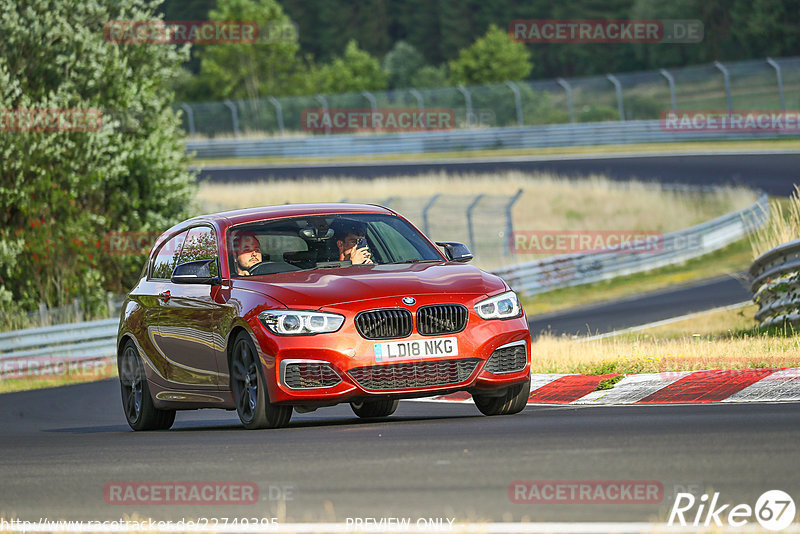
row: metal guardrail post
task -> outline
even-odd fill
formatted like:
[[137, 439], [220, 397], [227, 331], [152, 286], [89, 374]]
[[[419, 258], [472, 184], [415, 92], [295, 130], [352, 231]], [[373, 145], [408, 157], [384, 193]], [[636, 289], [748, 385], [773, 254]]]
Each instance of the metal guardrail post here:
[[570, 123], [575, 123], [574, 109], [573, 107], [572, 90], [571, 85], [563, 78], [558, 78], [557, 83], [565, 90], [567, 99], [567, 103], [569, 119]]
[[268, 101], [275, 107], [276, 111], [277, 120], [280, 132], [283, 134], [284, 132], [284, 123], [282, 110], [282, 106], [278, 100], [273, 96], [268, 97]]
[[361, 95], [365, 97], [369, 102], [371, 107], [371, 111], [374, 113], [378, 112], [377, 111], [377, 103], [376, 99], [372, 93], [368, 91], [364, 90], [366, 91], [361, 91]]
[[514, 205], [519, 199], [523, 193], [523, 189], [519, 189], [505, 207], [506, 219], [506, 230], [503, 239], [504, 246], [503, 249], [506, 256], [509, 252], [509, 241], [513, 233], [513, 229], [512, 210]]
[[428, 213], [429, 211], [436, 201], [442, 194], [436, 193], [438, 194], [434, 194], [424, 207], [422, 212], [423, 222], [423, 227], [425, 235], [429, 235], [429, 226]]
[[416, 89], [410, 89], [409, 92], [412, 96], [414, 96], [417, 101], [420, 112], [424, 113], [425, 109], [424, 100], [423, 95]]
[[112, 317], [115, 315], [116, 307], [114, 303], [114, 293], [110, 291], [107, 291], [106, 296], [106, 300], [107, 312], [110, 317]]
[[776, 72], [777, 77], [777, 81], [779, 92], [780, 103], [782, 112], [786, 112], [786, 108], [784, 92], [782, 76], [782, 72], [779, 64], [773, 59], [768, 57], [766, 60], [768, 64], [774, 68]]
[[186, 113], [187, 117], [187, 121], [189, 129], [189, 134], [193, 136], [195, 133], [195, 126], [193, 112], [192, 108], [186, 103], [181, 103], [180, 106]]
[[518, 86], [514, 82], [510, 81], [505, 81], [506, 85], [511, 89], [514, 95], [516, 111], [518, 126], [524, 126], [520, 92]]
[[391, 196], [387, 198], [381, 205], [388, 208], [392, 202], [396, 199], [396, 196]]
[[[321, 104], [323, 111], [323, 116], [329, 115], [329, 109], [327, 101], [324, 96], [320, 94], [316, 94], [315, 99]], [[325, 134], [328, 135], [331, 133], [330, 120], [329, 116], [329, 120], [325, 122]]]
[[471, 95], [468, 89], [464, 85], [460, 85], [456, 88], [461, 92], [465, 99], [467, 126], [471, 126], [472, 124], [473, 113]]
[[238, 110], [233, 102], [229, 100], [225, 100], [223, 103], [231, 110], [232, 123], [234, 136], [238, 137], [240, 133], [239, 128], [238, 114]]
[[466, 217], [468, 226], [469, 244], [471, 250], [475, 253], [475, 240], [473, 226], [473, 211], [482, 198], [483, 198], [484, 194], [478, 194], [475, 198], [469, 205], [466, 210]]
[[623, 101], [622, 88], [621, 84], [615, 76], [611, 74], [607, 74], [606, 77], [614, 86], [615, 88], [619, 117], [621, 122], [625, 121]]
[[732, 100], [730, 82], [730, 78], [728, 70], [723, 64], [718, 61], [714, 61], [714, 66], [722, 72], [725, 88], [727, 104], [727, 108], [730, 116], [733, 112], [732, 105]]
[[660, 74], [665, 77], [668, 83], [670, 92], [671, 108], [673, 111], [677, 110], [676, 97], [674, 78], [666, 69], [660, 69]]

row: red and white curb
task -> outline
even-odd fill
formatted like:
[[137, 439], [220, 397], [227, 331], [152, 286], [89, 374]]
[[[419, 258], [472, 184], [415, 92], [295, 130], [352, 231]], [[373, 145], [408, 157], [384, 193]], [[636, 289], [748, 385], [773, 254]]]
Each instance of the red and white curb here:
[[[601, 381], [619, 375], [535, 374], [531, 375], [531, 391], [528, 404], [618, 405], [645, 404], [744, 402], [781, 402], [800, 401], [800, 368], [756, 369], [714, 370], [649, 373], [627, 375], [610, 389], [595, 391]], [[465, 391], [424, 400], [438, 402], [472, 402], [471, 395]]]

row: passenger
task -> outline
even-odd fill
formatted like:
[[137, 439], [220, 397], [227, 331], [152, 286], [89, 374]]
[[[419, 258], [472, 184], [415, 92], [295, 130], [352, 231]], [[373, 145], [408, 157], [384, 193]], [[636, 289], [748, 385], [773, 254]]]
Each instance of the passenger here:
[[364, 224], [356, 221], [348, 220], [340, 220], [335, 223], [334, 229], [335, 229], [334, 239], [339, 252], [339, 261], [350, 260], [352, 264], [372, 264], [371, 254], [366, 246], [357, 248], [359, 239], [365, 238], [366, 233]]

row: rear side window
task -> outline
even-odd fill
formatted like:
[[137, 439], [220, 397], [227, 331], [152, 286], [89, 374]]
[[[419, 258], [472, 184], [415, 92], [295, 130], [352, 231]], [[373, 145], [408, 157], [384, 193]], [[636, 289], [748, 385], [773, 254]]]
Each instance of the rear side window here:
[[[209, 227], [203, 226], [190, 229], [187, 234], [180, 252], [180, 258], [176, 265], [198, 260], [217, 259], [217, 245], [214, 231]], [[209, 265], [212, 276], [218, 276], [218, 262], [215, 261]]]
[[158, 279], [170, 279], [174, 269], [178, 264], [178, 260], [187, 232], [185, 231], [176, 235], [169, 239], [161, 245], [155, 255], [152, 266], [150, 277]]

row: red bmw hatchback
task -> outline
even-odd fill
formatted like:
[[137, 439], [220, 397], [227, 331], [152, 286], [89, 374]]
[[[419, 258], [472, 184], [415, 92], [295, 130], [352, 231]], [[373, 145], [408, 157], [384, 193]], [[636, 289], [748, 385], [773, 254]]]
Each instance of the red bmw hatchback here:
[[125, 300], [118, 338], [118, 364], [123, 407], [129, 425], [135, 430], [168, 429], [174, 421], [176, 410], [211, 408], [236, 410], [244, 426], [251, 429], [287, 426], [294, 409], [301, 413], [347, 401], [359, 417], [386, 417], [395, 411], [399, 400], [468, 391], [484, 415], [516, 414], [526, 406], [530, 387], [530, 333], [518, 299], [501, 278], [464, 263], [473, 258], [465, 246], [458, 243], [433, 243], [401, 215], [387, 208], [372, 205], [319, 204], [265, 207], [200, 216], [174, 226], [157, 239], [140, 280]]

